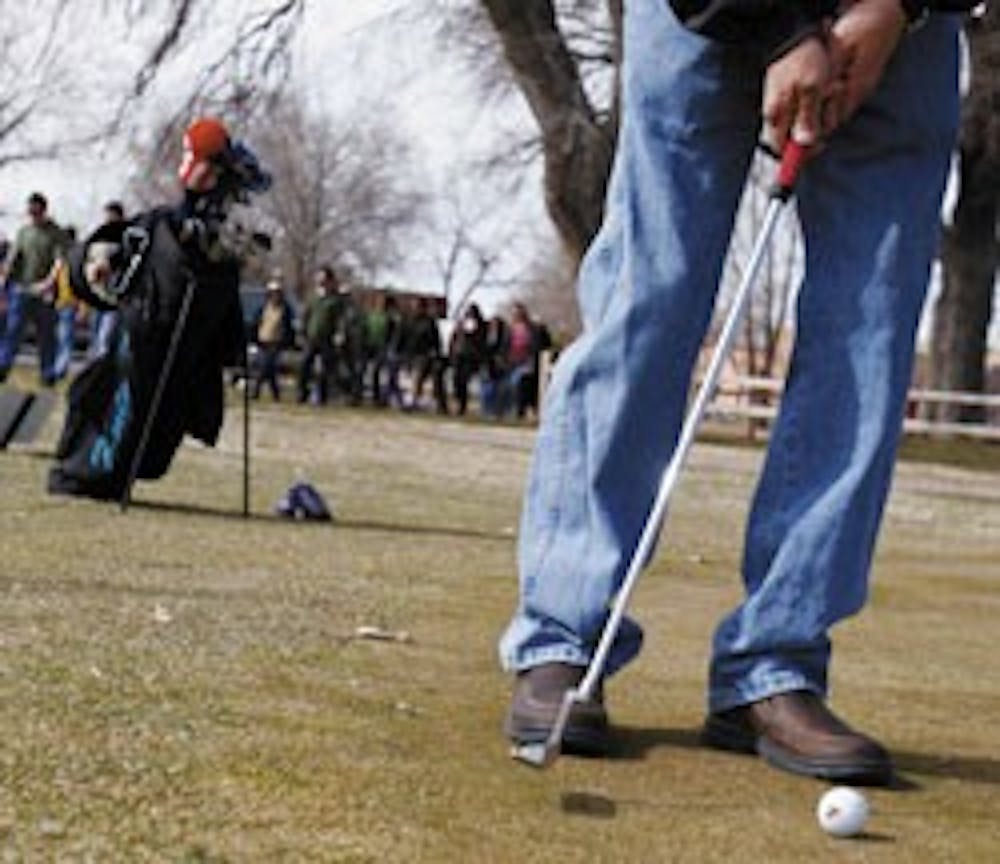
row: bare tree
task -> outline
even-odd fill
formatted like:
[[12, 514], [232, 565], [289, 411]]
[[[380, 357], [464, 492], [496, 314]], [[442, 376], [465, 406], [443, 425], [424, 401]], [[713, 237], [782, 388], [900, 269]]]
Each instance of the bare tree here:
[[[603, 86], [593, 84], [595, 63], [614, 78], [620, 65], [622, 0], [582, 0], [558, 3], [548, 0], [526, 3], [515, 0], [479, 0], [497, 36], [515, 80], [538, 125], [545, 165], [544, 186], [547, 209], [571, 257], [579, 261], [599, 227], [617, 132], [619, 89], [614, 81]], [[607, 102], [602, 106], [595, 101], [602, 94]]]
[[[273, 189], [262, 200], [262, 209], [274, 228], [277, 258], [291, 284], [303, 291], [317, 265], [326, 261], [371, 282], [406, 258], [410, 233], [421, 219], [426, 197], [414, 186], [410, 146], [386, 119], [359, 120], [360, 110], [340, 119], [308, 111], [301, 99], [288, 95], [267, 121], [250, 134], [264, 161], [274, 175]], [[386, 111], [376, 111], [372, 116], [386, 118]]]
[[556, 343], [562, 345], [571, 341], [581, 330], [580, 312], [574, 289], [576, 279], [577, 263], [557, 244], [553, 243], [540, 249], [528, 266], [522, 283], [515, 291], [515, 296], [527, 306], [533, 318], [544, 322], [549, 328]]
[[[237, 108], [242, 119], [269, 109], [268, 99], [287, 78], [291, 63], [291, 44], [306, 0], [276, 0], [229, 21], [206, 0], [104, 0], [99, 4], [73, 0], [38, 0], [15, 13], [0, 15], [0, 167], [68, 154], [116, 140], [136, 138], [151, 146], [143, 131], [151, 119], [143, 106], [155, 96], [151, 90], [171, 61], [196, 43], [201, 47], [195, 79], [180, 99], [172, 98], [172, 122], [159, 124], [161, 137], [151, 145], [166, 150], [196, 106], [230, 113]], [[149, 50], [133, 70], [122, 69], [119, 59], [113, 66], [115, 75], [106, 75], [112, 45], [124, 38]], [[198, 29], [207, 23], [230, 37], [207, 39]], [[132, 75], [131, 85], [117, 81], [123, 71]], [[101, 91], [101, 101], [92, 99], [96, 87]]]
[[[287, 91], [265, 122], [260, 119], [241, 131], [274, 179], [270, 191], [255, 200], [253, 209], [236, 209], [233, 218], [243, 231], [264, 230], [273, 236], [274, 248], [271, 260], [281, 269], [288, 284], [300, 295], [305, 291], [317, 266], [326, 262], [371, 282], [405, 258], [409, 234], [423, 217], [425, 197], [412, 183], [411, 149], [387, 120], [358, 121], [358, 112], [338, 119], [308, 110], [301, 95]], [[162, 123], [155, 137], [164, 141], [158, 150], [135, 146], [133, 156], [140, 166], [130, 191], [143, 206], [175, 201], [180, 195], [175, 171], [180, 159], [181, 137], [170, 118]], [[371, 113], [384, 119], [386, 110]]]
[[477, 293], [512, 289], [516, 280], [508, 275], [506, 254], [517, 241], [510, 227], [496, 224], [493, 196], [482, 194], [481, 185], [473, 189], [459, 180], [447, 188], [438, 202], [436, 218], [427, 225], [428, 233], [427, 244], [432, 250], [431, 257], [446, 303], [448, 317], [454, 319], [460, 316], [469, 301]]
[[[931, 384], [935, 389], [980, 392], [985, 390], [987, 334], [992, 314], [998, 262], [998, 222], [1000, 198], [1000, 8], [994, 2], [982, 16], [972, 20], [966, 28], [969, 50], [970, 88], [965, 100], [958, 155], [960, 190], [951, 225], [945, 228], [942, 252], [943, 278], [942, 289], [934, 310]], [[984, 412], [975, 406], [936, 405], [928, 412], [942, 420], [979, 420]]]
[[59, 36], [69, 0], [43, 0], [34, 7], [33, 14], [0, 15], [0, 169], [13, 163], [54, 157], [59, 151], [58, 142], [49, 137], [33, 134], [32, 122], [51, 114], [66, 95], [69, 72], [60, 55]]
[[[201, 58], [198, 74], [184, 101], [177, 106], [172, 123], [165, 127], [172, 130], [188, 116], [196, 106], [239, 106], [245, 119], [253, 112], [270, 106], [270, 97], [279, 92], [288, 79], [291, 63], [290, 47], [305, 8], [306, 0], [275, 0], [271, 4], [254, 10], [232, 23], [231, 38], [218, 43], [213, 40], [206, 56]], [[161, 22], [160, 34], [135, 73], [130, 90], [121, 102], [111, 125], [112, 129], [119, 129], [138, 100], [147, 95], [151, 86], [174, 55], [178, 54], [191, 35], [196, 19], [196, 12], [210, 6], [205, 0], [117, 0], [128, 20], [135, 22], [153, 18]]]

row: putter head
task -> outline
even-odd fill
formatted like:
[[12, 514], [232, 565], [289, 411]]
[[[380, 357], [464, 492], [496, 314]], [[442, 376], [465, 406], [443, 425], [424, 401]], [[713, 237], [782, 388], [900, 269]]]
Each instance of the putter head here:
[[547, 741], [519, 744], [511, 747], [510, 754], [512, 758], [530, 767], [541, 769], [546, 768], [554, 762], [558, 755], [559, 747], [552, 748]]
[[542, 742], [530, 742], [514, 745], [510, 752], [511, 757], [528, 766], [540, 769], [546, 768], [556, 761], [561, 751], [563, 734], [572, 708], [575, 703], [581, 700], [581, 695], [578, 689], [572, 688], [565, 693], [554, 723], [546, 740]]

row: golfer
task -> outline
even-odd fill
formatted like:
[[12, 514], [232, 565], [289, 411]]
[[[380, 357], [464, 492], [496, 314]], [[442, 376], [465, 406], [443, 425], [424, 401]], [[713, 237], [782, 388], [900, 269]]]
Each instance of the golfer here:
[[[864, 606], [875, 539], [891, 478], [914, 351], [914, 339], [936, 245], [941, 203], [958, 123], [958, 16], [974, 2], [778, 0], [628, 0], [624, 15], [623, 116], [603, 224], [581, 266], [578, 288], [585, 330], [558, 363], [547, 396], [524, 504], [519, 544], [520, 599], [499, 647], [503, 667], [517, 675], [505, 733], [518, 744], [545, 741], [565, 692], [581, 680], [652, 503], [682, 422], [691, 372], [708, 325], [741, 191], [759, 137], [780, 150], [791, 136], [817, 149], [796, 190], [805, 242], [805, 273], [797, 307], [796, 342], [780, 412], [747, 524], [742, 569], [746, 598], [722, 619], [713, 637], [704, 739], [711, 746], [762, 755], [773, 765], [796, 773], [854, 783], [888, 783], [892, 761], [881, 744], [838, 719], [827, 703], [831, 626]], [[593, 701], [574, 706], [563, 737], [563, 750], [601, 755], [610, 745], [603, 688]], [[635, 658], [643, 641], [639, 624], [626, 617], [608, 660], [609, 676]]]

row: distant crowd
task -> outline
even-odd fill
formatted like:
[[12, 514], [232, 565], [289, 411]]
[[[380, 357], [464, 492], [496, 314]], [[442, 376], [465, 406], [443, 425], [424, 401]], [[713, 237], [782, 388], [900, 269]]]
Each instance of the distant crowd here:
[[[472, 401], [485, 417], [524, 417], [537, 411], [542, 358], [554, 346], [547, 326], [531, 317], [524, 303], [514, 302], [506, 313], [485, 317], [477, 304], [469, 303], [455, 319], [443, 317], [440, 304], [425, 296], [354, 289], [330, 266], [319, 267], [304, 303], [297, 302], [277, 277], [268, 284], [262, 301], [244, 310], [251, 360], [249, 386], [256, 399], [266, 387], [274, 399], [281, 399], [283, 379], [292, 378], [297, 401], [317, 405], [339, 402], [465, 415]], [[74, 352], [84, 348], [91, 359], [108, 352], [118, 322], [116, 312], [92, 309], [73, 295], [66, 253], [76, 241], [76, 229], [55, 223], [44, 195], [35, 191], [28, 197], [25, 223], [10, 242], [0, 241], [0, 383], [7, 377], [27, 332], [34, 334], [42, 386], [51, 386], [68, 375]], [[126, 213], [120, 202], [110, 200], [103, 208], [101, 226], [125, 222]]]
[[[282, 370], [289, 369], [294, 373], [296, 400], [321, 406], [335, 401], [351, 405], [370, 404], [407, 410], [430, 408], [441, 414], [467, 414], [471, 391], [475, 388], [480, 412], [489, 418], [522, 417], [537, 411], [542, 355], [553, 347], [547, 326], [532, 319], [523, 303], [514, 303], [508, 315], [498, 314], [487, 319], [475, 303], [468, 304], [457, 321], [441, 320], [428, 297], [352, 290], [330, 266], [320, 267], [298, 319], [279, 279], [272, 280], [251, 323], [249, 336], [253, 358], [251, 395], [257, 398], [266, 386], [276, 400], [282, 396]], [[287, 352], [296, 346], [301, 350], [290, 363]]]

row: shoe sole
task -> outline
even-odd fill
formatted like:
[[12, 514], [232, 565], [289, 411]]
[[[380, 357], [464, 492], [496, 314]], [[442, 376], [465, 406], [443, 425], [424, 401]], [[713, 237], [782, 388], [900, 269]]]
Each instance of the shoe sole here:
[[789, 752], [776, 745], [769, 738], [763, 737], [757, 741], [756, 750], [762, 758], [774, 767], [796, 775], [807, 776], [831, 782], [867, 786], [889, 786], [892, 782], [894, 773], [891, 765], [880, 762], [826, 762], [815, 759], [807, 759]]
[[835, 763], [803, 758], [780, 747], [766, 737], [758, 737], [741, 725], [729, 723], [714, 717], [709, 717], [703, 727], [701, 738], [703, 744], [714, 749], [746, 755], [760, 756], [773, 767], [791, 773], [837, 783], [871, 786], [886, 786], [892, 783], [894, 775], [891, 765], [880, 762]]

